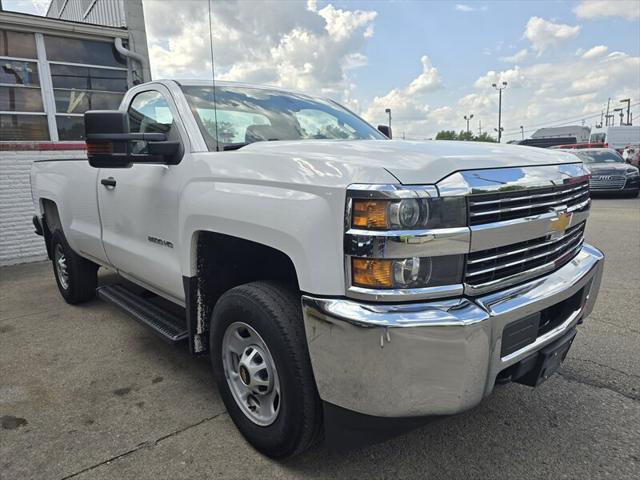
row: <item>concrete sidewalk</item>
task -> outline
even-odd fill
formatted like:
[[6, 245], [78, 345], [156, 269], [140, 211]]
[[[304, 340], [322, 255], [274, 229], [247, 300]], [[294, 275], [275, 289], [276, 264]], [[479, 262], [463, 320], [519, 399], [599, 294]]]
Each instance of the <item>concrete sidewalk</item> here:
[[263, 457], [246, 444], [227, 415], [212, 380], [207, 358], [191, 358], [186, 345], [170, 346], [115, 307], [98, 300], [76, 307], [67, 305], [59, 296], [49, 262], [0, 268], [0, 479], [35, 479], [282, 478], [601, 478], [607, 475], [617, 478], [640, 478], [640, 201], [636, 199], [595, 199], [586, 239], [606, 252], [605, 276], [596, 310], [582, 327], [560, 373], [536, 390], [518, 385], [503, 386], [475, 410], [458, 416], [439, 419], [425, 427], [379, 445], [343, 453], [330, 452], [322, 447], [283, 464]]

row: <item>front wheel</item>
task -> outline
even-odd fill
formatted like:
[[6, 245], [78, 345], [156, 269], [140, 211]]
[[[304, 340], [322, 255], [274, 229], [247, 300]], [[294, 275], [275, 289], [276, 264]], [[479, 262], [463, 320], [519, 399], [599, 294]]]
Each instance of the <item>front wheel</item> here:
[[211, 359], [216, 380], [228, 413], [245, 438], [258, 450], [271, 457], [278, 458], [290, 457], [307, 449], [320, 438], [322, 424], [320, 400], [317, 393], [307, 350], [299, 296], [279, 284], [268, 282], [254, 282], [231, 289], [220, 298], [215, 307], [211, 321], [210, 344]]

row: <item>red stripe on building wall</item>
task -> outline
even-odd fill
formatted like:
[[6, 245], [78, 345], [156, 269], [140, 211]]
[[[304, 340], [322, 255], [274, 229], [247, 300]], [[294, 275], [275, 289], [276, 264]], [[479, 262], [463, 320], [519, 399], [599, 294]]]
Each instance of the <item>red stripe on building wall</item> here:
[[0, 151], [58, 151], [81, 150], [86, 150], [86, 144], [83, 142], [24, 142], [8, 143], [2, 142], [0, 145]]

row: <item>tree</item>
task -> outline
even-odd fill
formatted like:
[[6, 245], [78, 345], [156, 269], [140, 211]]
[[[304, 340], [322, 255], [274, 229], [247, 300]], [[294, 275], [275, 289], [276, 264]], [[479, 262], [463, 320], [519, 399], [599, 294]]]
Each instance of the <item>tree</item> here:
[[481, 133], [483, 134], [474, 137], [474, 141], [495, 143], [498, 141], [497, 140], [486, 132]]
[[472, 132], [469, 131], [469, 132], [462, 130], [458, 135], [458, 136], [457, 140], [466, 141], [472, 141], [474, 140], [474, 136]]
[[487, 142], [491, 142], [495, 143], [496, 139], [485, 132], [480, 135], [475, 136], [472, 132], [468, 132], [463, 130], [458, 133], [452, 130], [444, 130], [437, 133], [435, 140], [451, 140], [468, 141]]
[[436, 136], [436, 140], [458, 140], [457, 135], [455, 131], [451, 130], [444, 130], [439, 132]]

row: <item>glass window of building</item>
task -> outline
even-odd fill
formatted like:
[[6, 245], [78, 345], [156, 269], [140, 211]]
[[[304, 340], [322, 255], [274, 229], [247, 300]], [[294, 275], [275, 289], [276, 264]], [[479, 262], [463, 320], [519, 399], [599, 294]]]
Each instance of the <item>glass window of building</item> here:
[[99, 109], [117, 109], [128, 86], [127, 77], [126, 60], [118, 54], [112, 42], [104, 42], [54, 36], [45, 36], [45, 44], [53, 88], [56, 111], [56, 121], [59, 140], [84, 140], [83, 114], [88, 110]]
[[33, 33], [17, 32], [0, 29], [0, 141], [36, 141], [49, 140], [49, 131], [40, 84], [35, 37]]

